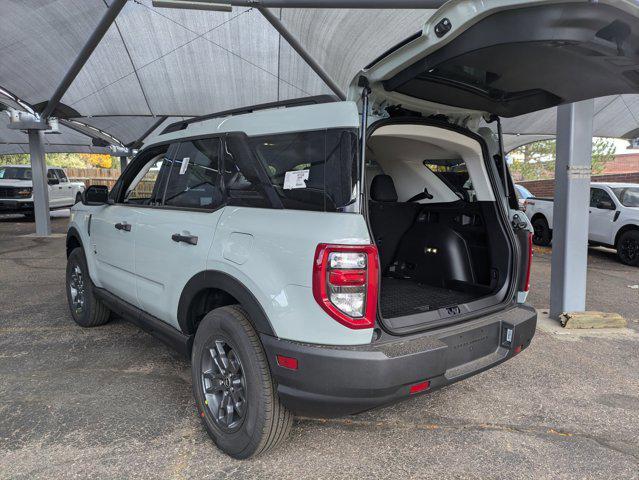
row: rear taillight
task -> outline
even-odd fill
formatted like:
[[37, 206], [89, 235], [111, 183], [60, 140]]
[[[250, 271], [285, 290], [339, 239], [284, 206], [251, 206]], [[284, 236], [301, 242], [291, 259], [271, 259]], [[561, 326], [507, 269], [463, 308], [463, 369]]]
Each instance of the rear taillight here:
[[531, 272], [533, 257], [533, 233], [528, 232], [528, 261], [526, 277], [525, 283], [525, 287], [524, 291], [529, 293], [530, 288], [530, 284]]
[[342, 245], [320, 244], [316, 250], [313, 269], [313, 290], [314, 296], [319, 305], [333, 318], [342, 324], [353, 329], [373, 328], [375, 324], [377, 306], [379, 261], [376, 245]]

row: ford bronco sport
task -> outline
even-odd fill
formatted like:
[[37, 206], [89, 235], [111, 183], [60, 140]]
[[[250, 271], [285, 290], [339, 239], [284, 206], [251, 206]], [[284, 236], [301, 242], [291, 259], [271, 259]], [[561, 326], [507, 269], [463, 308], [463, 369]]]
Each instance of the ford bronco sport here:
[[453, 0], [440, 9], [418, 33], [368, 66], [354, 79], [347, 101], [316, 97], [259, 106], [176, 122], [148, 141], [109, 193], [105, 187], [90, 187], [72, 213], [67, 240], [67, 295], [72, 317], [85, 328], [106, 323], [112, 313], [125, 317], [190, 357], [194, 395], [204, 426], [219, 448], [235, 458], [247, 458], [267, 450], [285, 439], [294, 414], [325, 416], [352, 414], [443, 387], [509, 360], [529, 345], [536, 329], [536, 311], [524, 303], [529, 289], [532, 227], [519, 208], [500, 141], [484, 123], [549, 107], [604, 95], [636, 92], [639, 85], [638, 7], [630, 1]]

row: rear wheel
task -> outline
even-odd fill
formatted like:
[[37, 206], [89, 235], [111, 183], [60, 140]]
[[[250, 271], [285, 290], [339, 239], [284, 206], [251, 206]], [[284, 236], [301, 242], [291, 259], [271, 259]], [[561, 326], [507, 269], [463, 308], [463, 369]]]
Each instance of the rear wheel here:
[[74, 249], [68, 257], [66, 270], [67, 298], [70, 311], [75, 322], [82, 327], [93, 327], [105, 324], [110, 320], [110, 311], [94, 294], [94, 287], [90, 278], [83, 249], [79, 247]]
[[533, 220], [532, 225], [534, 230], [533, 241], [534, 244], [540, 246], [549, 246], [551, 242], [552, 235], [547, 221], [544, 217], [539, 217]]
[[77, 193], [75, 199], [74, 205], [79, 203], [83, 200], [82, 199], [81, 193]]
[[639, 266], [639, 231], [635, 230], [625, 232], [620, 238], [617, 247], [617, 254], [620, 261], [626, 265], [635, 266]]
[[261, 454], [275, 447], [287, 437], [292, 424], [292, 415], [279, 401], [262, 345], [244, 310], [238, 306], [227, 306], [215, 310], [206, 315], [198, 327], [192, 350], [192, 381], [195, 399], [201, 419], [208, 433], [220, 449], [234, 458], [245, 459]]

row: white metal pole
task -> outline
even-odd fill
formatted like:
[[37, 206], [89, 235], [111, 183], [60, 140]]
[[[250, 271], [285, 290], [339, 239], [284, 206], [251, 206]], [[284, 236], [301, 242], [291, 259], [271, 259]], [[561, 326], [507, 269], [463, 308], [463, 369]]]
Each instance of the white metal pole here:
[[36, 235], [41, 236], [49, 236], [51, 231], [47, 174], [44, 147], [44, 135], [42, 130], [28, 130], [32, 177], [34, 207], [34, 211], [36, 227]]
[[555, 170], [555, 189], [553, 213], [552, 266], [551, 278], [550, 317], [557, 318], [564, 312], [585, 311], [586, 293], [590, 186], [594, 106], [594, 99], [558, 107], [557, 124], [557, 156]]

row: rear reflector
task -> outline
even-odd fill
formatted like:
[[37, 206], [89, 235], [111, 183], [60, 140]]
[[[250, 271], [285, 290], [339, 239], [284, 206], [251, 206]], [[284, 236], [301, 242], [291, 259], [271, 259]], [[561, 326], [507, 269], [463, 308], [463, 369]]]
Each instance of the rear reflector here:
[[426, 381], [416, 384], [412, 385], [409, 390], [410, 395], [414, 394], [419, 393], [426, 390], [430, 387], [430, 381]]
[[530, 284], [531, 272], [533, 257], [533, 234], [529, 232], [528, 237], [528, 263], [524, 291], [529, 293], [530, 289]]
[[276, 357], [278, 366], [292, 370], [298, 370], [298, 361], [296, 358], [284, 356], [278, 354]]
[[518, 345], [520, 346], [515, 347], [514, 352], [516, 354], [520, 353], [522, 350], [523, 346], [522, 345]]
[[329, 274], [329, 281], [332, 285], [339, 286], [361, 286], [365, 285], [367, 277], [365, 270], [332, 270]]

